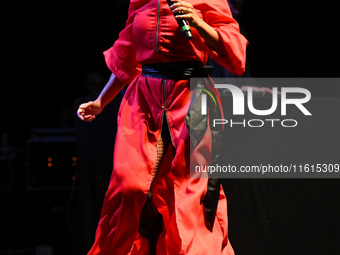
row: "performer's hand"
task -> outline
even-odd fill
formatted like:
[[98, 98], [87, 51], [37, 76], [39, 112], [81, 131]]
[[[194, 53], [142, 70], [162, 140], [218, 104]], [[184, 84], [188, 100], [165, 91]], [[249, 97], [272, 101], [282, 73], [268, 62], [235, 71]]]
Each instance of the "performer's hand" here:
[[101, 113], [103, 109], [102, 110], [101, 104], [97, 101], [89, 101], [89, 102], [81, 104], [78, 109], [77, 114], [77, 115], [80, 119], [84, 121], [89, 122], [93, 121], [99, 113]]
[[[189, 22], [190, 26], [194, 27], [195, 28], [199, 27], [202, 20], [203, 19], [199, 18], [194, 9], [192, 4], [189, 3], [183, 0], [170, 0], [175, 3], [171, 6], [172, 13], [173, 12], [174, 13], [176, 17], [176, 18], [180, 18], [185, 19]], [[182, 12], [182, 14], [180, 15], [176, 15], [178, 12]]]
[[[219, 34], [215, 31], [216, 30], [198, 16], [194, 9], [192, 4], [189, 3], [184, 0], [170, 0], [175, 3], [171, 7], [172, 11], [177, 18], [182, 18], [187, 20], [192, 27], [196, 28], [199, 33], [204, 39], [208, 47], [217, 52], [222, 56], [228, 55], [225, 47], [221, 47]], [[179, 12], [183, 13], [180, 15], [175, 15]]]

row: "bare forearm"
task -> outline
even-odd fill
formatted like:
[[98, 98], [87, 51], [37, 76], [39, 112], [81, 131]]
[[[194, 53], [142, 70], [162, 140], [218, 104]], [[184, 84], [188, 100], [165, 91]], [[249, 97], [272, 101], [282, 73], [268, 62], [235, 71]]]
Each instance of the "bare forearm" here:
[[204, 21], [202, 19], [195, 27], [200, 34], [204, 39], [209, 48], [217, 52], [222, 55], [222, 56], [227, 54], [227, 53], [224, 48], [220, 46], [220, 41], [219, 34], [209, 25]]
[[118, 78], [113, 74], [111, 74], [110, 78], [98, 97], [95, 101], [99, 103], [101, 107], [102, 108], [103, 108], [114, 99], [125, 86], [125, 84], [122, 84]]
[[114, 99], [120, 91], [124, 88], [124, 84], [122, 84], [118, 78], [113, 74], [112, 74], [109, 80], [102, 91], [98, 97], [95, 101], [90, 101], [86, 103], [81, 104], [77, 110], [77, 114], [80, 119], [84, 121], [90, 122], [94, 120], [98, 114], [100, 114], [106, 105]]

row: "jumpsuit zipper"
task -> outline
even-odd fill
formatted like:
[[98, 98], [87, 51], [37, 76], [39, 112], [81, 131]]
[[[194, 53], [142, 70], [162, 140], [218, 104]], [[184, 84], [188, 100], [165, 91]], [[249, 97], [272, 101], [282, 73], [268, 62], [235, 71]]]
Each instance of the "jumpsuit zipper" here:
[[[160, 14], [160, 8], [161, 0], [158, 0], [157, 3], [157, 20], [155, 37], [155, 41], [156, 53], [159, 54], [159, 47], [158, 40], [159, 32]], [[163, 112], [161, 122], [160, 138], [161, 137], [163, 125], [165, 111], [166, 103], [166, 93], [165, 88], [166, 84], [166, 80], [164, 80], [164, 87], [163, 85], [164, 93], [164, 99]], [[157, 171], [158, 169], [158, 165], [156, 169], [156, 166], [153, 172], [152, 177], [148, 193], [148, 197], [151, 198], [152, 194], [152, 189], [151, 191], [152, 184], [156, 176]], [[158, 142], [157, 143], [158, 145]]]
[[156, 31], [155, 38], [156, 46], [156, 50], [157, 54], [159, 53], [158, 42], [159, 27], [160, 19], [160, 4], [161, 0], [158, 0], [157, 13], [157, 20]]
[[[167, 124], [167, 126], [171, 142], [172, 146], [174, 145], [172, 136], [170, 130], [170, 128], [166, 112], [167, 111], [166, 96], [166, 79], [163, 79], [163, 97], [164, 105], [162, 106], [163, 108], [163, 112], [161, 122], [160, 138], [163, 130], [164, 117]], [[151, 187], [154, 180], [156, 176], [158, 170], [159, 164], [156, 169], [155, 167], [152, 177], [152, 180], [150, 186], [148, 194], [149, 197], [153, 196], [152, 195]]]

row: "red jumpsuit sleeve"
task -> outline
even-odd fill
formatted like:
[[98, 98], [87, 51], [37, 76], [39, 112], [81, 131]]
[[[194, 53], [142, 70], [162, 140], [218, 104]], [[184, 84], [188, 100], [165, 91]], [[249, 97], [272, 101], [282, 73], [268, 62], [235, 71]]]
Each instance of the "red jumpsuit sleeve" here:
[[204, 0], [205, 2], [204, 20], [211, 26], [216, 30], [220, 37], [220, 43], [227, 53], [225, 56], [221, 56], [216, 52], [208, 48], [208, 55], [216, 62], [226, 68], [230, 71], [238, 75], [243, 75], [245, 68], [246, 52], [246, 48], [248, 44], [247, 40], [240, 32], [238, 23], [233, 19], [232, 14], [228, 5], [227, 0]]
[[115, 76], [124, 84], [129, 84], [135, 77], [141, 73], [141, 65], [136, 59], [136, 53], [133, 41], [132, 29], [134, 17], [137, 11], [147, 0], [131, 0], [129, 8], [128, 17], [125, 27], [119, 34], [119, 38], [115, 41], [114, 45], [103, 53], [106, 63], [108, 67]]

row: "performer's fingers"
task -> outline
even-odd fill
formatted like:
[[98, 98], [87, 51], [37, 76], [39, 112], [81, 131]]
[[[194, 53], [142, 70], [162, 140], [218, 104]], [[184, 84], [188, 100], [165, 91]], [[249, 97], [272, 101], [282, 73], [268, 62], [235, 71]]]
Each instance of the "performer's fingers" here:
[[90, 101], [89, 103], [85, 103], [80, 105], [77, 111], [77, 114], [78, 118], [84, 121], [89, 122], [93, 121], [95, 118], [95, 116], [92, 112], [91, 114], [92, 109], [91, 105], [92, 105]]
[[83, 117], [85, 113], [84, 109], [79, 108], [77, 112], [78, 119], [79, 118], [82, 120], [84, 120], [84, 117]]
[[90, 104], [88, 103], [84, 103], [80, 105], [79, 104], [79, 108], [83, 109], [88, 108], [86, 107]]
[[172, 1], [175, 3], [171, 5], [171, 9], [173, 9], [179, 7], [184, 7], [189, 9], [193, 9], [193, 8], [192, 4], [188, 3], [184, 1]]
[[179, 12], [182, 12], [183, 14], [192, 13], [193, 11], [192, 9], [185, 7], [178, 7], [174, 9], [171, 11], [175, 14]]
[[90, 101], [89, 102], [81, 104], [79, 107], [79, 108], [87, 110], [85, 109], [88, 109], [90, 110], [91, 109], [91, 105], [93, 105], [93, 103], [94, 102]]
[[94, 116], [96, 115], [85, 115], [84, 117], [84, 121], [89, 122], [93, 121], [96, 117]]
[[192, 12], [194, 9], [192, 5], [188, 5], [186, 6], [179, 4], [174, 4], [171, 6], [171, 10], [173, 11], [177, 10], [181, 11]]
[[194, 14], [194, 9], [192, 5], [192, 4], [183, 1], [179, 1], [181, 2], [174, 3], [171, 7], [172, 12], [176, 15], [174, 16], [179, 16], [179, 18], [192, 18], [190, 17], [185, 17], [177, 15], [176, 14], [180, 12], [182, 13], [179, 15]]
[[78, 115], [78, 118], [83, 121], [84, 121], [84, 117], [80, 115]]
[[192, 14], [183, 14], [181, 15], [176, 15], [176, 17], [174, 18], [179, 19], [186, 19], [191, 20], [192, 18]]

